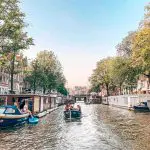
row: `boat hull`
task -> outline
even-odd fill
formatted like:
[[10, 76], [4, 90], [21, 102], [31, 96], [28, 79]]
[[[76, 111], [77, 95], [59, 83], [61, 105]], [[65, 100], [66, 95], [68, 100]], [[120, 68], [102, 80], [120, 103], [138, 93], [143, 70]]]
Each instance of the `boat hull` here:
[[3, 127], [14, 126], [26, 123], [28, 119], [29, 114], [24, 114], [22, 115], [7, 115], [3, 116], [5, 115], [0, 115], [0, 127]]
[[146, 111], [150, 111], [150, 109], [147, 107], [134, 106], [134, 108], [133, 106], [134, 111], [142, 111], [140, 112]]
[[[71, 110], [69, 111], [64, 111], [64, 114], [65, 118], [81, 118], [81, 112], [77, 110]], [[71, 113], [71, 114], [70, 115], [70, 113]]]
[[85, 102], [86, 105], [90, 105], [92, 103], [90, 102]]

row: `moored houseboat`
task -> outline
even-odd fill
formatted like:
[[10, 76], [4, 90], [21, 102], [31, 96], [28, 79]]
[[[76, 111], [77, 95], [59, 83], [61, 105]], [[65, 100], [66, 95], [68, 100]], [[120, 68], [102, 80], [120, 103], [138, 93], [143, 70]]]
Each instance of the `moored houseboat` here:
[[5, 95], [0, 95], [0, 105], [14, 105], [15, 102], [17, 106], [20, 110], [21, 109], [26, 105], [33, 115], [38, 115], [39, 113], [40, 117], [41, 117], [47, 114], [46, 111], [57, 107], [56, 100], [57, 95], [56, 94], [54, 95], [55, 94], [44, 95], [28, 94], [20, 94], [22, 95], [16, 94], [11, 94], [7, 95], [7, 94]]
[[[149, 95], [143, 94], [143, 95], [141, 94], [139, 95], [126, 95], [110, 96], [108, 98], [108, 102], [110, 106], [114, 106], [116, 107], [123, 108], [127, 109], [134, 110], [134, 107], [138, 106], [139, 104], [144, 102], [148, 102], [149, 99], [150, 101], [150, 95], [148, 94]], [[148, 104], [147, 106], [149, 108], [150, 108]]]

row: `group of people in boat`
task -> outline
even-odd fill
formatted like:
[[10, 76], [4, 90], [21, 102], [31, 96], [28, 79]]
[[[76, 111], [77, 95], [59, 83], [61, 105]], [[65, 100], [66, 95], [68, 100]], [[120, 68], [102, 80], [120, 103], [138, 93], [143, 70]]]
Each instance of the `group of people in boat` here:
[[81, 106], [79, 105], [78, 104], [76, 109], [72, 104], [66, 104], [65, 109], [65, 111], [73, 110], [77, 110], [81, 112]]

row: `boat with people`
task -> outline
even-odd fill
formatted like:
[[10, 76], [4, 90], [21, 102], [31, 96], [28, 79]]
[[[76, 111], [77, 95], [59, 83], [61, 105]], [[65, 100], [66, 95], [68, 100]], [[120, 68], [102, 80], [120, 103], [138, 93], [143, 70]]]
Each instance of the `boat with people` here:
[[135, 106], [133, 106], [133, 109], [136, 111], [150, 111], [149, 106], [148, 108], [147, 102], [140, 102], [140, 104]]
[[17, 106], [13, 105], [14, 106], [10, 105], [3, 105], [5, 106], [0, 106], [0, 127], [4, 127], [17, 125], [25, 123], [28, 119], [28, 118], [30, 115], [30, 113], [28, 112], [21, 112], [18, 108]]
[[64, 111], [64, 115], [66, 119], [68, 119], [77, 118], [75, 119], [81, 118], [81, 109], [80, 105], [77, 105], [77, 108], [74, 108], [72, 105], [68, 104], [67, 104]]

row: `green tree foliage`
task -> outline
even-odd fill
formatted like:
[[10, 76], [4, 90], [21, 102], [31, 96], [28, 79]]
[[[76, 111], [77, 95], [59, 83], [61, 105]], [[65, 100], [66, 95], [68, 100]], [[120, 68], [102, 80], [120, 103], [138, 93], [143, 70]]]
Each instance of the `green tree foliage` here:
[[144, 28], [138, 32], [137, 33], [134, 39], [133, 50], [133, 54], [132, 56], [134, 65], [137, 65], [142, 67], [144, 71], [148, 70], [146, 71], [150, 72], [150, 59], [149, 61], [150, 55], [150, 28]]
[[27, 25], [24, 21], [25, 14], [20, 11], [19, 4], [19, 0], [0, 0], [0, 53], [4, 59], [6, 55], [11, 54], [10, 60], [8, 60], [12, 63], [10, 63], [11, 87], [11, 92], [13, 92], [13, 78], [15, 70], [15, 63], [16, 55], [22, 50], [26, 49], [31, 45], [33, 44], [32, 38], [29, 38], [27, 34], [28, 33], [24, 31], [24, 29]]
[[[91, 92], [96, 92], [96, 93], [100, 92], [100, 85], [92, 85], [88, 92], [90, 93]], [[89, 81], [90, 81], [90, 80], [89, 79]]]
[[146, 10], [145, 14], [144, 19], [142, 22], [142, 26], [140, 26], [140, 27], [134, 38], [132, 50], [132, 56], [133, 66], [139, 67], [141, 69], [141, 73], [146, 75], [149, 79], [149, 85], [150, 83], [150, 3], [146, 6]]
[[28, 69], [25, 74], [26, 75], [24, 79], [25, 86], [28, 82], [30, 84], [30, 88], [33, 89], [34, 95], [36, 91], [38, 86], [39, 86], [39, 82], [41, 73], [39, 64], [38, 60], [34, 59], [36, 60], [34, 60], [31, 62], [31, 66], [29, 67], [28, 68]]
[[137, 78], [139, 74], [138, 70], [139, 71], [137, 67], [133, 67], [132, 64], [131, 60], [130, 58], [120, 57], [114, 57], [114, 58], [112, 62], [112, 67], [111, 76], [113, 81], [113, 85], [114, 85], [120, 89], [120, 95], [122, 92], [122, 86], [129, 86], [131, 83], [131, 85], [136, 84], [136, 82]]
[[150, 82], [150, 28], [144, 28], [141, 30], [136, 34], [133, 46], [133, 53], [132, 58], [133, 66], [135, 66], [141, 68], [141, 73], [146, 75], [149, 79], [149, 84]]
[[62, 83], [58, 85], [60, 86], [57, 87], [57, 92], [58, 92], [66, 96], [68, 95], [68, 93], [67, 89], [66, 89], [64, 84]]
[[131, 56], [132, 52], [132, 47], [133, 39], [136, 33], [137, 32], [129, 32], [127, 36], [123, 39], [121, 43], [119, 43], [116, 47], [118, 56], [120, 56], [127, 57], [127, 58]]
[[65, 82], [66, 82], [65, 78], [63, 74], [61, 65], [54, 53], [51, 51], [45, 50], [38, 53], [36, 59], [32, 62], [31, 67], [31, 71], [29, 71], [29, 73], [26, 78], [26, 82], [27, 80], [30, 84], [32, 90], [33, 89], [35, 94], [35, 92], [38, 86], [38, 89], [42, 89], [44, 95], [47, 92], [51, 92], [51, 90], [56, 90], [62, 94], [66, 95], [67, 93], [65, 86]]
[[150, 2], [149, 4], [145, 6], [145, 10], [144, 19], [141, 21], [140, 28], [150, 28]]
[[122, 84], [124, 83], [128, 73], [129, 67], [129, 63], [127, 59], [128, 58], [120, 57], [114, 57], [114, 58], [111, 65], [112, 65], [111, 69], [112, 67], [111, 73], [111, 77], [113, 80], [114, 86], [115, 84], [118, 88], [119, 86], [120, 92], [121, 95]]
[[112, 84], [111, 71], [112, 69], [111, 68], [112, 58], [108, 57], [108, 58], [100, 60], [101, 61], [97, 62], [96, 68], [93, 72], [93, 73], [90, 78], [91, 83], [93, 87], [94, 88], [95, 88], [100, 85], [102, 85], [106, 88], [108, 97], [109, 95], [109, 88], [110, 88]]
[[56, 57], [52, 51], [51, 51], [43, 50], [45, 51], [41, 51], [37, 56], [37, 59], [39, 63], [40, 67], [41, 74], [40, 76], [41, 80], [40, 85], [43, 89], [43, 92], [44, 94], [47, 89], [52, 90], [56, 85], [55, 86], [56, 82], [55, 81], [59, 70], [61, 67], [60, 68], [60, 63], [58, 63], [58, 61]]

